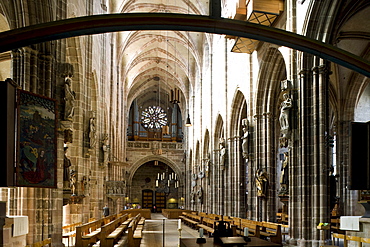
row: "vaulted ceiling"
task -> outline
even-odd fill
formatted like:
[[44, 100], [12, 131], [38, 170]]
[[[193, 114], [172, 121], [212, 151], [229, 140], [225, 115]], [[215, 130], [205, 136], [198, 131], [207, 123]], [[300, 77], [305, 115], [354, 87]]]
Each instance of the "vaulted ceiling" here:
[[[161, 99], [163, 105], [170, 94], [170, 90], [175, 88], [180, 89], [180, 108], [186, 108], [188, 93], [195, 84], [205, 58], [207, 58], [203, 52], [208, 45], [208, 34], [203, 33], [185, 32], [166, 30], [161, 31], [141, 31], [123, 32], [117, 33], [119, 44], [118, 50], [121, 74], [119, 75], [125, 83], [128, 95], [127, 102], [129, 103], [136, 99], [139, 106], [147, 106], [159, 98]], [[122, 0], [114, 0], [113, 3], [116, 13], [155, 12], [208, 15], [208, 1], [204, 0]]]

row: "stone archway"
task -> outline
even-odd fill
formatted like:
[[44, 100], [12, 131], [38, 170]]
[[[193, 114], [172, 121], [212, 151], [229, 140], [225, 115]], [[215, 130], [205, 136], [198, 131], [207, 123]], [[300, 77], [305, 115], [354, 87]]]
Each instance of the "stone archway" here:
[[179, 166], [178, 164], [177, 164], [173, 161], [165, 157], [157, 155], [150, 155], [137, 161], [131, 166], [130, 167], [128, 171], [129, 173], [129, 175], [127, 183], [130, 184], [134, 175], [138, 168], [147, 162], [156, 160], [166, 164], [167, 165], [178, 175], [180, 180], [180, 184], [182, 184], [183, 180], [182, 170]]
[[[184, 184], [183, 177], [181, 170], [176, 163], [169, 159], [168, 158], [156, 155], [152, 155], [139, 160], [133, 164], [128, 172], [129, 172], [127, 183], [129, 189], [130, 187], [129, 196], [129, 202], [135, 206], [139, 205], [143, 208], [152, 209], [152, 212], [161, 212], [162, 209], [167, 208], [177, 208], [182, 205], [183, 201], [182, 198], [183, 190], [181, 185]], [[171, 180], [169, 188], [167, 185], [168, 180], [164, 181], [162, 179], [158, 180], [158, 178], [162, 176], [162, 174], [166, 174], [166, 180], [170, 174], [171, 176]], [[176, 179], [174, 177], [176, 173]]]

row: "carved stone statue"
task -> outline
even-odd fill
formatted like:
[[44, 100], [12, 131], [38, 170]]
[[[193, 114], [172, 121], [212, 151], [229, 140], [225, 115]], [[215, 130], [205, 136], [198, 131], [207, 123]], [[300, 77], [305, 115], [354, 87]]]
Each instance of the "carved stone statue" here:
[[242, 139], [242, 152], [243, 158], [248, 159], [248, 154], [249, 156], [248, 149], [249, 131], [249, 124], [248, 119], [244, 118], [246, 119], [242, 119], [242, 124], [243, 134], [244, 132]]
[[208, 179], [210, 170], [211, 163], [210, 159], [210, 155], [208, 152], [207, 157], [208, 158], [204, 159], [205, 163], [205, 174]]
[[282, 164], [281, 171], [280, 181], [281, 189], [279, 193], [279, 195], [284, 195], [288, 194], [289, 175], [289, 156], [288, 152], [284, 152], [284, 160]]
[[75, 170], [71, 170], [70, 175], [70, 185], [72, 193], [72, 196], [76, 196], [76, 180], [77, 182], [76, 174]]
[[285, 93], [283, 94], [284, 100], [281, 104], [281, 106], [279, 120], [281, 128], [282, 137], [286, 137], [288, 138], [289, 131], [290, 129], [289, 118], [289, 114], [290, 110], [292, 107], [292, 101], [288, 93]]
[[89, 143], [90, 148], [95, 148], [96, 144], [96, 139], [97, 141], [96, 134], [96, 124], [95, 122], [96, 120], [94, 112], [93, 115], [90, 119], [89, 122], [89, 135], [90, 145]]
[[85, 196], [89, 196], [89, 182], [90, 180], [91, 179], [87, 178], [87, 176], [83, 176], [83, 177], [81, 181], [81, 190], [83, 195]]
[[198, 203], [202, 204], [203, 202], [203, 188], [202, 190], [201, 186], [197, 192]]
[[69, 186], [70, 178], [70, 168], [72, 164], [70, 160], [66, 155], [67, 153], [68, 147], [65, 147], [64, 150], [64, 156], [63, 169], [64, 167], [63, 172], [63, 181], [68, 183], [68, 186], [65, 187], [71, 187]]
[[266, 197], [267, 193], [268, 183], [268, 176], [266, 172], [261, 169], [257, 169], [256, 173], [255, 174], [255, 179], [257, 190], [257, 195], [260, 197]]
[[194, 204], [195, 203], [195, 199], [196, 193], [192, 191], [190, 194], [191, 203]]
[[71, 121], [73, 117], [74, 113], [74, 104], [76, 96], [75, 92], [71, 89], [72, 79], [70, 75], [69, 75], [65, 77], [64, 94], [64, 103], [65, 101], [64, 110], [64, 120], [68, 120]]
[[220, 162], [221, 170], [224, 170], [226, 163], [226, 152], [225, 143], [225, 139], [221, 137], [219, 140], [219, 144], [220, 150], [219, 149], [220, 155]]
[[104, 161], [102, 162], [105, 164], [107, 164], [109, 160], [109, 149], [110, 151], [109, 143], [109, 139], [108, 134], [105, 134], [102, 141], [103, 158]]

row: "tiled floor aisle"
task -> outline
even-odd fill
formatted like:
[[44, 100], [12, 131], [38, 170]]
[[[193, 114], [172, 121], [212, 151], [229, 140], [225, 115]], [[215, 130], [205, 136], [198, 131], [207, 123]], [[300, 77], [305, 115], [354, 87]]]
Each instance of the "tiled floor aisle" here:
[[[177, 229], [178, 227], [178, 220], [174, 219], [169, 219], [165, 218], [162, 214], [155, 214], [151, 213], [151, 219], [146, 219], [144, 228], [143, 232], [143, 236], [140, 247], [177, 247], [179, 242], [179, 233]], [[182, 229], [181, 234], [183, 238], [189, 238], [198, 237], [198, 232], [185, 225], [182, 222]], [[164, 240], [165, 244], [163, 246], [163, 219], [165, 226], [165, 236]]]

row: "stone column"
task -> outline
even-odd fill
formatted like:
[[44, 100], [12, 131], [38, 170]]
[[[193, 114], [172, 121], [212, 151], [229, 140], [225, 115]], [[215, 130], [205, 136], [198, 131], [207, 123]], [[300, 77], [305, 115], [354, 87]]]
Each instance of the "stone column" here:
[[[320, 136], [319, 143], [320, 150], [319, 155], [320, 159], [319, 174], [318, 174], [320, 181], [319, 196], [320, 194], [319, 215], [319, 222], [330, 222], [330, 190], [329, 173], [330, 165], [327, 158], [328, 156], [328, 147], [326, 142], [326, 138], [329, 133], [328, 121], [329, 117], [328, 100], [329, 95], [328, 91], [329, 81], [329, 71], [325, 63], [325, 65], [318, 66], [319, 99], [319, 127]], [[326, 239], [321, 239], [320, 245], [325, 245], [325, 240], [330, 238], [327, 232]], [[315, 226], [319, 223], [316, 222], [312, 222]]]
[[21, 59], [20, 50], [18, 49], [14, 50], [13, 49], [11, 53], [12, 61], [12, 70], [11, 77], [16, 83], [20, 85], [20, 68], [21, 62], [20, 64]]
[[22, 63], [23, 65], [23, 69], [24, 70], [20, 71], [21, 81], [22, 88], [27, 91], [30, 91], [30, 82], [29, 84], [30, 72], [31, 54], [31, 49], [28, 47], [24, 47], [20, 50], [22, 51], [23, 59]]
[[39, 83], [38, 72], [38, 51], [36, 50], [31, 49], [30, 52], [31, 55], [30, 56], [30, 77], [29, 82], [30, 80], [30, 91], [34, 93], [43, 93], [38, 91], [38, 86], [37, 84]]

